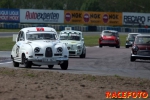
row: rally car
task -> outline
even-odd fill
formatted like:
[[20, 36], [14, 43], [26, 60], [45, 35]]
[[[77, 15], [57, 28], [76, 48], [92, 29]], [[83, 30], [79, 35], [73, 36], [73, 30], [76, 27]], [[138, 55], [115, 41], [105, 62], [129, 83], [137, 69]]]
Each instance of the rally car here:
[[85, 58], [86, 56], [86, 47], [85, 47], [83, 35], [81, 31], [73, 30], [62, 30], [64, 31], [60, 31], [59, 38], [59, 40], [67, 46], [69, 52], [69, 56], [79, 56], [81, 58]]
[[54, 65], [60, 65], [61, 69], [66, 70], [68, 67], [68, 57], [69, 55], [68, 50], [65, 44], [61, 43], [58, 39], [57, 33], [55, 29], [48, 27], [27, 27], [29, 28], [24, 28], [20, 30], [17, 36], [15, 45], [14, 45], [12, 49], [11, 56], [13, 63], [14, 67], [19, 67], [19, 64], [23, 64], [24, 66], [25, 67], [30, 68], [33, 66], [49, 65], [48, 66], [49, 68], [53, 68]]
[[99, 41], [99, 47], [108, 46], [114, 46], [112, 47], [120, 48], [120, 42], [119, 35], [118, 31], [112, 30], [103, 30], [100, 36]]

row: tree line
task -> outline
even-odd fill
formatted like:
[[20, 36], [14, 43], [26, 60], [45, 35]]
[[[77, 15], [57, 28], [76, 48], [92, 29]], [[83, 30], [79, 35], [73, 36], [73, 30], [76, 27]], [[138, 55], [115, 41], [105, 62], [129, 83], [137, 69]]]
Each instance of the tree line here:
[[148, 13], [150, 12], [150, 8], [149, 3], [150, 5], [150, 0], [1, 0], [0, 4], [0, 8], [13, 9], [42, 9], [59, 10], [75, 10], [88, 11], [92, 11], [109, 12], [129, 12]]

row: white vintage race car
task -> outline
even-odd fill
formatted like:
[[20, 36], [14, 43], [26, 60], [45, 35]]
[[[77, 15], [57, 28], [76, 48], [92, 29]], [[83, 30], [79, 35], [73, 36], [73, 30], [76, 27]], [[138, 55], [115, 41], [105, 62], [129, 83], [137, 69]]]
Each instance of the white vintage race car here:
[[32, 67], [32, 65], [35, 66], [48, 65], [49, 68], [53, 68], [54, 65], [60, 65], [61, 69], [66, 70], [68, 67], [68, 57], [69, 55], [68, 50], [65, 44], [61, 43], [58, 39], [57, 33], [55, 29], [48, 27], [27, 27], [29, 28], [24, 28], [20, 30], [17, 36], [15, 45], [13, 46], [11, 54], [11, 59], [12, 57], [14, 67], [19, 67], [19, 64], [23, 64], [24, 66], [28, 68]]
[[71, 30], [63, 30], [65, 31], [60, 31], [59, 38], [59, 39], [62, 43], [66, 44], [67, 47], [69, 51], [69, 56], [79, 56], [81, 58], [85, 58], [86, 56], [86, 47], [85, 47], [83, 35], [81, 31]]

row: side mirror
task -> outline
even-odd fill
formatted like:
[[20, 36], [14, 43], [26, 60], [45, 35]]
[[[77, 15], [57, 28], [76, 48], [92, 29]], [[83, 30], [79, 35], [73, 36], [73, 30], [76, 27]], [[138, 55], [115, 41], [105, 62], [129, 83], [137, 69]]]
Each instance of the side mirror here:
[[82, 41], [84, 41], [84, 38], [82, 38]]

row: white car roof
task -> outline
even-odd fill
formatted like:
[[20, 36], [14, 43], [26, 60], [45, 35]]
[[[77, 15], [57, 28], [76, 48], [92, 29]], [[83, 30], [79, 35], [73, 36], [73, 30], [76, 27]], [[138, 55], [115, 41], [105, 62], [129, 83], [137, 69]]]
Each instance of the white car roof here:
[[140, 33], [127, 33], [130, 34], [142, 34]]
[[64, 33], [64, 32], [69, 33], [76, 33], [74, 32], [79, 33], [83, 33], [81, 31], [73, 30], [64, 30], [59, 32]]
[[20, 29], [25, 32], [55, 32], [57, 31], [53, 28], [49, 27], [28, 27]]
[[150, 36], [150, 34], [138, 34], [140, 35], [136, 35], [139, 36]]

